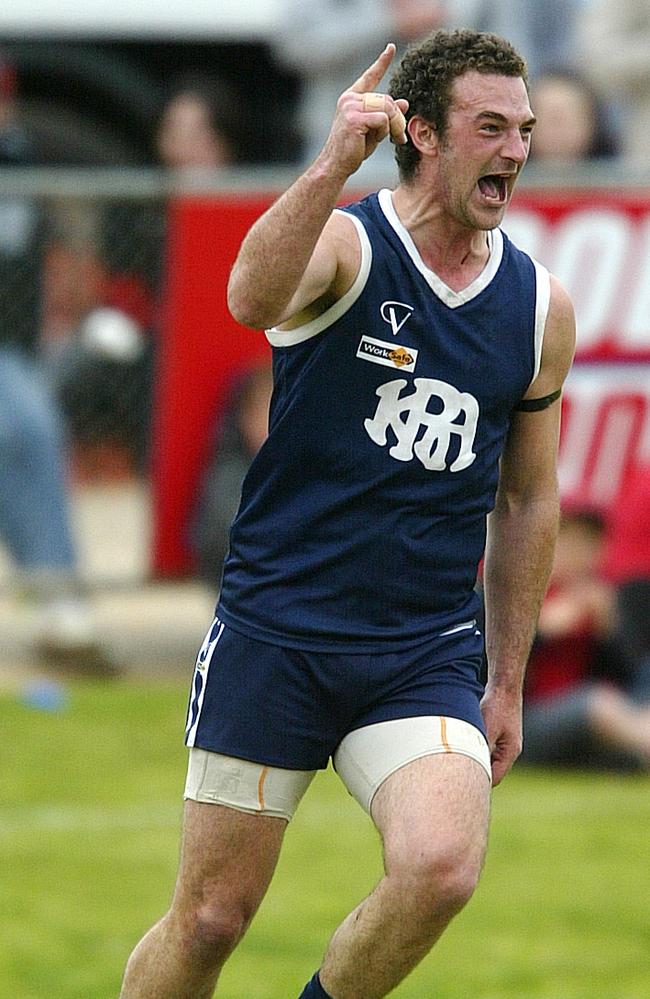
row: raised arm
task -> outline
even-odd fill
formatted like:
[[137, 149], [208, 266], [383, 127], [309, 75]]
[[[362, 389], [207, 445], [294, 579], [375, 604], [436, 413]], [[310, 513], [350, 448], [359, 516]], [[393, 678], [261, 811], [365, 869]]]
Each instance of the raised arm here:
[[405, 142], [405, 101], [395, 101], [387, 95], [376, 101], [368, 99], [383, 77], [395, 53], [395, 46], [391, 43], [353, 85], [339, 99], [333, 124], [324, 148], [314, 162], [254, 225], [244, 240], [231, 274], [228, 289], [228, 304], [234, 318], [245, 325], [266, 329], [285, 322], [321, 299], [336, 299], [345, 292], [354, 279], [358, 265], [358, 250], [349, 240], [349, 222], [332, 213], [347, 180], [383, 139], [390, 135], [394, 142]]
[[[514, 413], [501, 464], [500, 480], [495, 507], [489, 518], [484, 577], [486, 612], [486, 646], [488, 662], [488, 683], [482, 705], [492, 755], [493, 781], [498, 784], [521, 751], [522, 738], [521, 723], [523, 680], [540, 608], [551, 570], [559, 516], [559, 503], [556, 466], [560, 419], [560, 397], [545, 408]], [[572, 305], [564, 289], [552, 277], [550, 306], [546, 327], [540, 373], [527, 394], [527, 399], [541, 399], [551, 396], [561, 388], [571, 363], [575, 341], [575, 325]]]

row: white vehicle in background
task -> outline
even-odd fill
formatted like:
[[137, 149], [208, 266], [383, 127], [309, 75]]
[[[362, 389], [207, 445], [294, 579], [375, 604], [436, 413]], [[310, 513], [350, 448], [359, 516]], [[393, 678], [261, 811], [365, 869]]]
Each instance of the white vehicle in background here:
[[88, 0], [82, 6], [75, 0], [14, 0], [0, 9], [0, 37], [111, 38], [194, 39], [263, 39], [274, 26], [282, 0], [247, 0], [245, 4], [234, 0], [189, 0], [181, 5], [155, 3], [150, 0]]
[[[189, 71], [218, 74], [237, 84], [245, 100], [264, 90], [268, 120], [277, 106], [279, 120], [287, 120], [286, 109], [296, 98], [298, 81], [275, 64], [268, 41], [282, 0], [190, 0], [180, 5], [141, 0], [47, 0], [14, 0], [0, 6], [0, 54], [16, 66], [23, 118], [49, 162], [65, 165], [148, 165], [151, 161], [152, 131], [166, 85], [176, 76]], [[291, 136], [269, 133], [260, 135], [260, 147], [274, 159], [291, 147]]]

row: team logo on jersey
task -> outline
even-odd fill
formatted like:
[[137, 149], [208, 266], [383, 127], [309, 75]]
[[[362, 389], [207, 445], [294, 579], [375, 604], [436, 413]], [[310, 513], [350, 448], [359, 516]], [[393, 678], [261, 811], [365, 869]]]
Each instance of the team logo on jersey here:
[[417, 349], [400, 346], [363, 335], [360, 341], [356, 356], [363, 359], [379, 364], [408, 371], [414, 371], [418, 353]]
[[[389, 443], [389, 428], [396, 442], [388, 450], [393, 458], [405, 462], [417, 457], [426, 469], [437, 471], [448, 469], [452, 472], [463, 470], [473, 463], [476, 457], [473, 449], [479, 414], [479, 405], [474, 396], [440, 380], [427, 378], [415, 378], [413, 393], [401, 395], [410, 384], [404, 379], [396, 379], [379, 386], [376, 391], [379, 401], [374, 417], [364, 421], [365, 430], [376, 445], [385, 446]], [[448, 459], [452, 446], [455, 457], [448, 465]], [[436, 411], [431, 413], [429, 406]]]
[[381, 304], [380, 312], [382, 319], [391, 326], [393, 335], [396, 336], [414, 311], [414, 307], [405, 303], [393, 301], [386, 301]]

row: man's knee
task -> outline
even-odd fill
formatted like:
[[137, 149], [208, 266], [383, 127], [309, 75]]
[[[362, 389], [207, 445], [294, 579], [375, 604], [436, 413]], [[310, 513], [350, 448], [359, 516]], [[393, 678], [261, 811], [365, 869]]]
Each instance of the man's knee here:
[[286, 825], [282, 819], [245, 813], [233, 808], [187, 800], [186, 804], [182, 855], [172, 906], [166, 918], [166, 926], [171, 938], [206, 969], [218, 969], [244, 935], [265, 892], [272, 875]]
[[387, 873], [408, 900], [415, 905], [422, 916], [430, 915], [433, 920], [445, 915], [450, 918], [461, 910], [473, 895], [481, 873], [481, 859], [471, 852], [461, 851], [453, 844], [448, 847], [432, 844], [415, 846], [399, 855], [387, 860]]
[[242, 902], [225, 903], [215, 899], [203, 898], [198, 904], [190, 906], [181, 912], [173, 910], [169, 917], [181, 927], [181, 932], [190, 951], [202, 962], [220, 964], [233, 951], [244, 935], [254, 913]]
[[204, 904], [196, 911], [195, 928], [195, 938], [202, 948], [210, 950], [218, 956], [229, 954], [236, 946], [243, 937], [249, 921], [242, 909], [226, 909], [208, 904]]

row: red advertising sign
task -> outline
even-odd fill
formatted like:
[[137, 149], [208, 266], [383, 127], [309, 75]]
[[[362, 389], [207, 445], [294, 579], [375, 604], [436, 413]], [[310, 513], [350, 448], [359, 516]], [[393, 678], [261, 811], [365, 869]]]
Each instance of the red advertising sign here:
[[565, 499], [606, 510], [616, 499], [628, 475], [635, 466], [650, 462], [650, 191], [580, 191], [522, 192], [518, 195], [504, 227], [515, 242], [543, 263], [565, 285], [575, 306], [577, 326], [577, 357], [565, 389], [559, 470], [561, 491]]
[[517, 197], [503, 227], [516, 244], [543, 263], [567, 288], [576, 309], [578, 332], [578, 360], [650, 360], [650, 192], [576, 191], [539, 193], [522, 191]]
[[[560, 456], [560, 483], [564, 498], [604, 508], [614, 502], [631, 467], [650, 459], [650, 191], [521, 191], [503, 226], [514, 241], [548, 267], [565, 285], [575, 304], [578, 329], [578, 353], [564, 396], [564, 420]], [[193, 560], [188, 544], [188, 527], [202, 470], [229, 385], [236, 373], [267, 348], [263, 335], [241, 329], [230, 317], [226, 303], [227, 278], [240, 243], [252, 222], [271, 202], [276, 194], [261, 193], [241, 195], [221, 194], [199, 199], [181, 199], [173, 208], [170, 227], [169, 280], [165, 328], [160, 359], [153, 462], [154, 537], [153, 570], [163, 576], [192, 571]]]
[[190, 543], [190, 523], [196, 507], [199, 487], [230, 387], [240, 372], [269, 348], [264, 335], [240, 327], [228, 313], [226, 295], [229, 272], [246, 231], [271, 202], [270, 196], [261, 194], [242, 199], [228, 196], [180, 199], [170, 207], [167, 255], [167, 282], [162, 335], [158, 360], [151, 463], [153, 518], [152, 571], [161, 577], [190, 573], [194, 564]]
[[577, 362], [566, 384], [563, 405], [563, 421], [559, 462], [559, 477], [561, 492], [565, 500], [594, 507], [605, 511], [615, 502], [630, 472], [641, 465], [650, 463], [650, 365], [620, 363], [584, 364]]

